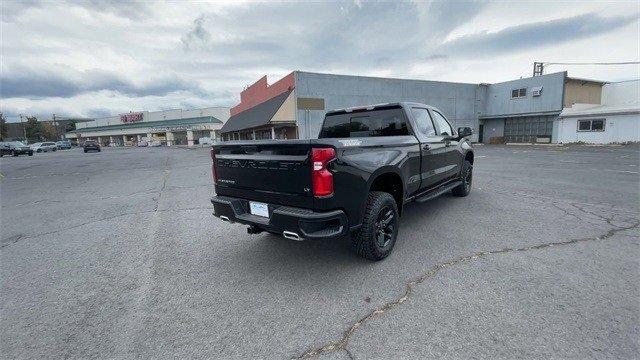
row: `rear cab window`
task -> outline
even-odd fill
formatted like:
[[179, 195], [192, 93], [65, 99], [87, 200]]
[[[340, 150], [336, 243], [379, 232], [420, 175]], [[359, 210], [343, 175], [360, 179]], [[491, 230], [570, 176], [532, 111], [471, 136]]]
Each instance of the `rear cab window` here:
[[410, 134], [405, 114], [403, 108], [399, 106], [391, 106], [367, 110], [358, 110], [351, 112], [346, 112], [330, 113], [326, 116], [318, 138], [339, 138], [362, 137], [387, 136], [401, 136]]

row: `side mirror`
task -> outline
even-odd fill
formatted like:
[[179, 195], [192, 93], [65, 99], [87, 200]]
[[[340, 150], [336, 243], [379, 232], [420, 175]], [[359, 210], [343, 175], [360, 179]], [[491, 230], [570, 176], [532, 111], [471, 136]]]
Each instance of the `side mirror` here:
[[469, 136], [473, 134], [473, 132], [472, 128], [468, 127], [459, 127], [458, 130], [458, 137], [461, 138]]

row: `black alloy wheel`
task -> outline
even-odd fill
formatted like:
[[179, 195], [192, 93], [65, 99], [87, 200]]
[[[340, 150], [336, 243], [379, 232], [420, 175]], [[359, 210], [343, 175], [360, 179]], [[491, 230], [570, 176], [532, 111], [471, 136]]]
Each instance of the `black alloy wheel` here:
[[397, 221], [393, 209], [389, 206], [384, 206], [380, 211], [377, 218], [375, 225], [375, 232], [376, 242], [380, 250], [384, 250], [388, 246], [392, 240], [397, 225]]
[[399, 213], [396, 201], [389, 192], [373, 191], [368, 195], [361, 227], [356, 232], [352, 234], [351, 241], [351, 247], [357, 254], [369, 260], [378, 261], [387, 257], [391, 252], [394, 247], [397, 238], [399, 225]]
[[468, 166], [466, 169], [466, 171], [463, 177], [463, 183], [465, 190], [467, 193], [471, 190], [472, 182], [472, 177], [473, 175], [472, 170], [472, 166]]
[[464, 160], [463, 166], [460, 177], [461, 184], [452, 189], [452, 193], [456, 196], [463, 197], [467, 196], [470, 192], [472, 188], [473, 172], [473, 166], [468, 160]]

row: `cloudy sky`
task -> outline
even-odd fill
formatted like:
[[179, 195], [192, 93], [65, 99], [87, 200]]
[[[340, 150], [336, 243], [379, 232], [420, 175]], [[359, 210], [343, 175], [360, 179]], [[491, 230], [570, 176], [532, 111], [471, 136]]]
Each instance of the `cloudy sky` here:
[[[11, 121], [21, 113], [49, 118], [53, 112], [65, 116], [99, 117], [131, 111], [235, 105], [241, 89], [266, 74], [272, 82], [293, 70], [463, 82], [498, 82], [531, 75], [533, 61], [560, 62], [594, 62], [639, 61], [640, 4], [636, 1], [623, 2], [559, 1], [537, 2], [442, 2], [372, 3], [364, 1], [336, 2], [292, 2], [280, 3], [180, 1], [118, 1], [108, 0], [72, 1], [2, 0], [1, 8], [0, 108]], [[550, 66], [548, 72], [567, 70], [571, 76], [615, 81], [640, 77], [640, 66]]]

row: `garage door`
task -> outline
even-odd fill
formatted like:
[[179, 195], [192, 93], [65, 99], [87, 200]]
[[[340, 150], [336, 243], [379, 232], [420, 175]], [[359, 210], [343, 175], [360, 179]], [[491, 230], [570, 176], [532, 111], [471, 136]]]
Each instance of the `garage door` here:
[[513, 118], [505, 120], [504, 136], [506, 142], [510, 142], [519, 143], [528, 142], [532, 143], [537, 142], [550, 142], [553, 129], [553, 123], [556, 118], [555, 116], [533, 116], [531, 117]]

